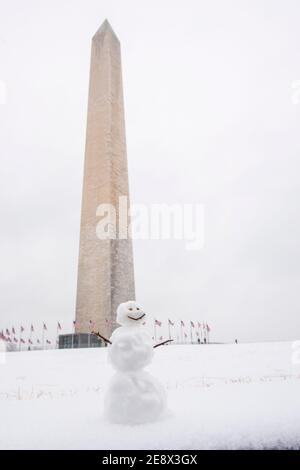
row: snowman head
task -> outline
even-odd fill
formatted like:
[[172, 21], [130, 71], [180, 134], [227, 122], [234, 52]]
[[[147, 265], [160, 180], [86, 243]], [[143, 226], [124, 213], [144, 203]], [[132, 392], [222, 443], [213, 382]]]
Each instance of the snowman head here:
[[134, 301], [129, 301], [120, 304], [117, 310], [117, 323], [123, 326], [129, 326], [131, 325], [136, 326], [140, 325], [144, 323], [146, 314], [138, 303]]

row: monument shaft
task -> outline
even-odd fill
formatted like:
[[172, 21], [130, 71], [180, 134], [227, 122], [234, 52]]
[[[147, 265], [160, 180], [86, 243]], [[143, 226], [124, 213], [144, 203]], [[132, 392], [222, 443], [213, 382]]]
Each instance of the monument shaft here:
[[116, 310], [119, 303], [135, 299], [133, 258], [131, 239], [99, 239], [96, 232], [97, 224], [101, 221], [96, 209], [102, 204], [110, 204], [114, 206], [118, 218], [119, 196], [127, 196], [129, 204], [129, 194], [124, 114], [120, 44], [118, 39], [106, 20], [92, 39], [88, 111], [84, 173], [82, 204], [76, 310], [76, 333], [87, 333], [93, 328], [105, 335], [110, 335], [115, 326]]

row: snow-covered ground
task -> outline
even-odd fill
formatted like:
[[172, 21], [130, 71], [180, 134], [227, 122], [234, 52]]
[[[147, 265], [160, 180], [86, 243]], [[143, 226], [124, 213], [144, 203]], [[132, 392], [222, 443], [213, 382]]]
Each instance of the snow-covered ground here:
[[0, 449], [196, 449], [219, 448], [300, 448], [300, 366], [292, 362], [292, 344], [288, 342], [232, 345], [203, 345], [167, 346], [156, 349], [154, 360], [148, 370], [163, 382], [168, 391], [169, 412], [160, 422], [130, 427], [108, 424], [103, 417], [103, 402], [104, 390], [113, 371], [107, 362], [107, 349], [73, 350], [54, 350], [17, 353], [7, 353], [5, 363], [0, 363]]

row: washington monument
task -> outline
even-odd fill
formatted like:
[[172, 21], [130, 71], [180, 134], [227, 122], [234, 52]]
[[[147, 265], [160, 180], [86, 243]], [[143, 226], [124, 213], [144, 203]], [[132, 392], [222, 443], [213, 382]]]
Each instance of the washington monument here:
[[123, 97], [120, 42], [106, 19], [92, 39], [89, 92], [84, 172], [81, 219], [76, 312], [76, 333], [88, 333], [93, 329], [109, 336], [115, 327], [116, 310], [119, 303], [135, 299], [134, 275], [132, 245], [131, 239], [100, 239], [95, 232], [100, 219], [98, 207], [102, 204], [110, 204], [114, 206], [118, 215], [119, 196], [129, 196]]

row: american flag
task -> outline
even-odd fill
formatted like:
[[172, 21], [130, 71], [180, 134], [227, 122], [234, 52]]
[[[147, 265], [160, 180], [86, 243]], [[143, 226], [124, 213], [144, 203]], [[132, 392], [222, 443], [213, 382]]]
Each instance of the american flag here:
[[162, 322], [156, 319], [155, 320], [155, 325], [158, 325], [160, 328], [162, 326]]
[[15, 335], [15, 329], [16, 328], [12, 327], [12, 334]]
[[25, 331], [24, 327], [21, 325], [20, 329], [21, 333]]
[[31, 332], [34, 332], [34, 327], [31, 323]]
[[194, 328], [195, 328], [195, 326], [193, 322], [194, 321], [190, 321], [191, 327]]
[[47, 339], [46, 342], [47, 344], [51, 344], [51, 341]]
[[181, 323], [180, 321], [182, 327], [186, 326], [185, 325], [183, 321], [181, 319]]
[[62, 330], [62, 328], [60, 322], [58, 322], [57, 325], [58, 330]]
[[25, 344], [25, 340], [22, 338], [21, 337], [20, 342], [23, 344]]
[[6, 335], [10, 336], [10, 332], [7, 328], [6, 331]]
[[47, 327], [45, 323], [43, 323], [43, 330], [47, 331]]
[[169, 318], [168, 321], [169, 325], [174, 326], [174, 324]]

